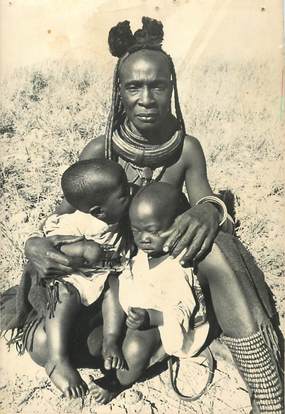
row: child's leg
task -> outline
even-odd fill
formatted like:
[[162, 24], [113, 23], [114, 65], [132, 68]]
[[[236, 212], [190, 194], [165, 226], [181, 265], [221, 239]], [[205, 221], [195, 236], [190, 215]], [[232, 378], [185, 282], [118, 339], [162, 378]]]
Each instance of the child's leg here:
[[82, 305], [81, 304], [79, 295], [76, 290], [69, 291], [65, 284], [58, 282], [59, 298], [55, 308], [54, 317], [50, 318], [47, 315], [45, 322], [45, 327], [47, 338], [48, 359], [45, 365], [47, 373], [56, 386], [61, 390], [64, 396], [76, 398], [86, 394], [87, 386], [80, 376], [78, 372], [72, 365], [70, 358], [70, 349], [71, 331]]
[[89, 385], [90, 390], [98, 403], [105, 404], [110, 401], [123, 390], [127, 388], [136, 382], [140, 378], [147, 368], [150, 360], [153, 355], [161, 345], [161, 341], [158, 328], [152, 328], [154, 329], [142, 330], [134, 330], [128, 329], [123, 344], [123, 354], [127, 365], [127, 369], [120, 369], [116, 371], [116, 380], [112, 383], [108, 377], [103, 378], [102, 380], [96, 381]]
[[119, 287], [119, 282], [117, 277], [110, 275], [108, 279], [109, 287], [105, 293], [102, 305], [103, 325], [103, 347], [102, 352], [104, 360], [104, 366], [106, 370], [115, 369], [121, 369], [125, 367], [124, 356], [123, 358], [121, 347], [122, 336], [124, 329], [125, 314], [119, 302], [119, 295], [118, 291]]
[[[101, 356], [102, 352], [102, 347], [103, 329], [102, 325], [94, 327], [93, 325], [89, 330], [87, 326], [89, 322], [88, 318], [87, 317], [79, 319], [79, 323], [83, 323], [86, 327], [86, 331], [88, 331], [78, 338], [78, 322], [75, 326], [75, 337], [73, 337], [70, 344], [71, 348], [70, 357], [73, 366], [77, 368], [101, 368], [103, 364]], [[37, 364], [43, 367], [47, 364], [48, 360], [47, 336], [45, 329], [45, 323], [43, 320], [32, 333], [28, 334], [27, 341], [27, 349], [32, 360]]]

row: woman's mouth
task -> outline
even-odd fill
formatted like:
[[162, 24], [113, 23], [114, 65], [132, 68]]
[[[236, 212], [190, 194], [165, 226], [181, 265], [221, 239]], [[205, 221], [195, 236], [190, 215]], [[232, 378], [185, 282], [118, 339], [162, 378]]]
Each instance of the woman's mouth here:
[[155, 113], [149, 113], [145, 114], [141, 113], [143, 114], [137, 114], [136, 117], [141, 121], [147, 123], [152, 123], [156, 121], [157, 119], [157, 114]]

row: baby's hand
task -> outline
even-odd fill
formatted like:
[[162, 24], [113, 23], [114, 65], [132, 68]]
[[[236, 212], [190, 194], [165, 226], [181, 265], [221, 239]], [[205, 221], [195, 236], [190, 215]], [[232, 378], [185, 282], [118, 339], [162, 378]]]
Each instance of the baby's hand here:
[[104, 338], [103, 342], [102, 353], [104, 360], [104, 367], [106, 370], [115, 369], [126, 369], [126, 363], [121, 350], [114, 339], [112, 338]]
[[133, 329], [148, 329], [150, 326], [150, 319], [147, 310], [141, 308], [133, 307], [129, 307], [128, 311], [128, 315], [126, 320], [126, 324], [128, 328]]

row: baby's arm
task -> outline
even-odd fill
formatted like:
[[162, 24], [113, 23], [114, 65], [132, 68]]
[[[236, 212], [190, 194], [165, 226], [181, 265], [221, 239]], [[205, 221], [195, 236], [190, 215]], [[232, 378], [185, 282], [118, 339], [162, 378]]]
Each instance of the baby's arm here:
[[119, 302], [119, 297], [118, 292], [119, 286], [119, 282], [117, 277], [110, 275], [108, 279], [109, 284], [109, 288], [105, 293], [105, 294], [102, 306], [103, 322], [103, 347], [102, 352], [104, 360], [104, 365], [105, 369], [122, 369], [126, 367], [126, 364], [121, 349], [118, 345], [121, 339], [123, 325], [125, 320], [125, 314]]
[[163, 325], [163, 313], [160, 311], [152, 309], [146, 309], [135, 307], [130, 307], [128, 311], [128, 316], [126, 322], [127, 327], [131, 329], [148, 329], [151, 327], [159, 326]]
[[89, 266], [95, 265], [101, 259], [103, 251], [102, 247], [99, 244], [92, 240], [85, 239], [69, 244], [65, 244], [60, 247], [60, 251], [70, 258], [72, 262], [72, 267], [78, 267], [86, 265]]

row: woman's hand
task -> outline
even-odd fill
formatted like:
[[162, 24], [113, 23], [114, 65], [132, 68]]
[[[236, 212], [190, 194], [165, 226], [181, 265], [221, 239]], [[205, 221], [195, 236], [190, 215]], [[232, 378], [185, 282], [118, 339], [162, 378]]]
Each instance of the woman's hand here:
[[25, 254], [29, 261], [31, 261], [41, 278], [52, 278], [55, 276], [64, 276], [72, 272], [71, 262], [69, 258], [62, 253], [56, 248], [61, 245], [73, 243], [84, 238], [81, 236], [52, 236], [48, 237], [33, 237], [27, 240], [25, 247]]
[[182, 251], [186, 249], [185, 253], [179, 262], [184, 265], [195, 262], [204, 258], [211, 248], [218, 231], [220, 219], [220, 214], [217, 208], [212, 203], [205, 203], [193, 207], [177, 217], [172, 226], [165, 232], [160, 235], [163, 237], [167, 237], [163, 250], [170, 253], [171, 257], [177, 257]]

